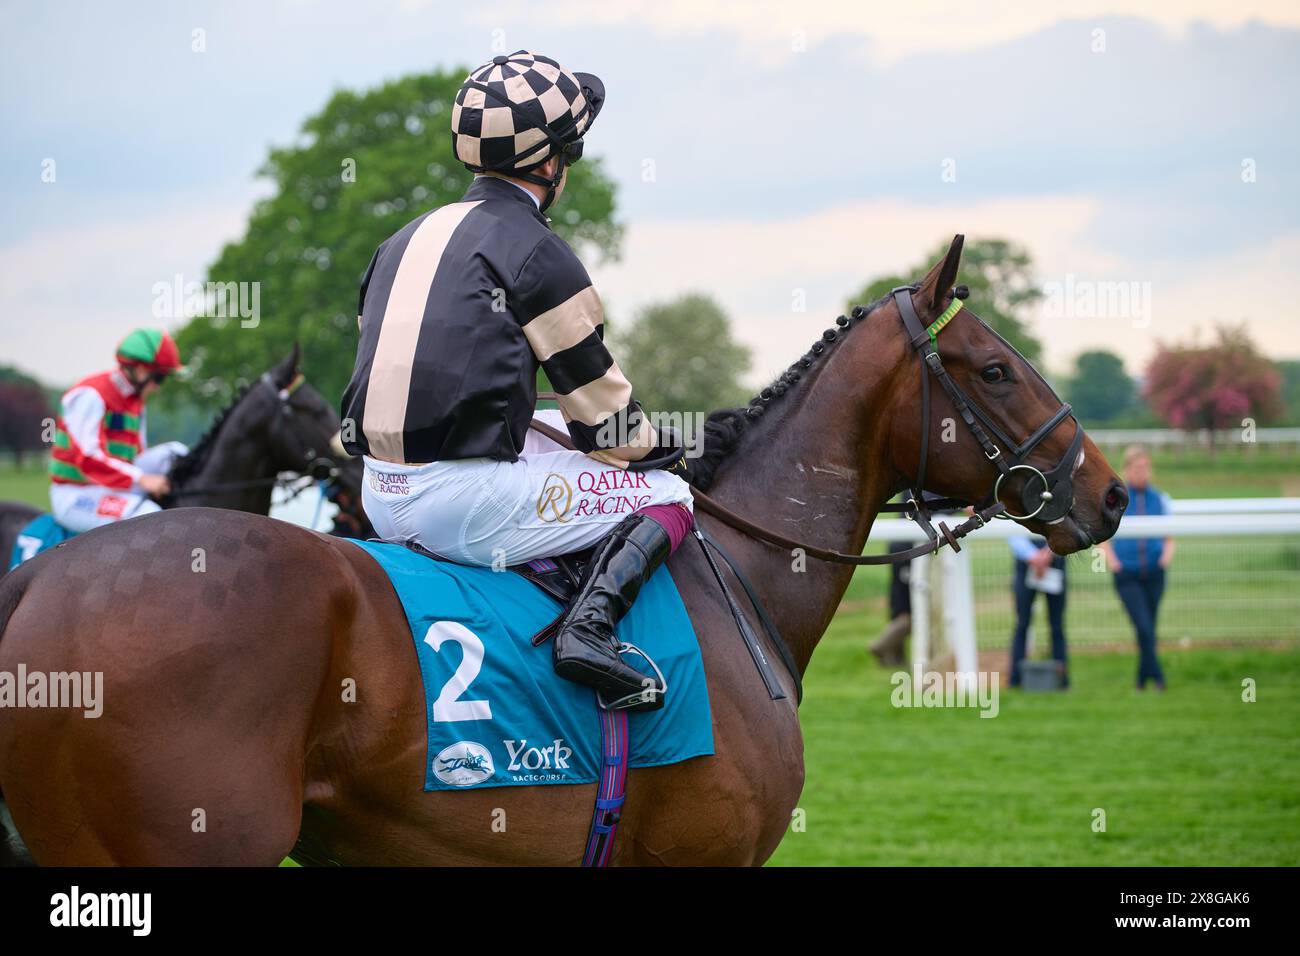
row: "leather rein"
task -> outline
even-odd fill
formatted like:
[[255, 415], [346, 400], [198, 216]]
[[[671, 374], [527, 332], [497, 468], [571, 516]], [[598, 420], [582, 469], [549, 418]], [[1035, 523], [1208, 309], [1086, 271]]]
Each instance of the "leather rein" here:
[[[937, 551], [946, 545], [960, 552], [959, 540], [998, 517], [1021, 521], [1037, 517], [1050, 508], [1053, 514], [1043, 520], [1062, 517], [1072, 504], [1072, 468], [1082, 443], [1083, 429], [1076, 419], [1074, 439], [1058, 464], [1045, 472], [1025, 462], [1024, 458], [1067, 418], [1073, 418], [1071, 407], [1065, 403], [1025, 441], [1017, 445], [958, 387], [942, 364], [936, 345], [937, 333], [961, 310], [964, 287], [956, 289], [951, 306], [928, 328], [921, 325], [910, 297], [917, 286], [901, 286], [891, 291], [913, 348], [921, 359], [922, 403], [922, 445], [918, 479], [907, 503], [883, 505], [880, 511], [900, 513], [919, 524], [929, 540], [906, 550], [878, 555], [850, 554], [801, 542], [755, 523], [720, 504], [701, 489], [691, 487], [696, 509], [749, 536], [830, 563], [853, 565], [882, 565], [902, 563]], [[982, 507], [977, 507], [972, 516], [954, 528], [941, 521], [934, 527], [930, 510], [969, 506], [969, 502], [949, 498], [927, 499], [922, 495], [927, 458], [930, 426], [930, 376], [936, 377], [989, 460], [1000, 472]], [[1017, 471], [1030, 472], [1022, 496], [1028, 514], [1012, 515], [996, 498], [1003, 482]], [[565, 448], [575, 449], [569, 435], [533, 418], [529, 427]], [[556, 399], [555, 392], [542, 392], [539, 399]], [[990, 430], [1006, 449], [1005, 455], [988, 433]], [[1033, 492], [1035, 482], [1041, 483], [1041, 491]]]

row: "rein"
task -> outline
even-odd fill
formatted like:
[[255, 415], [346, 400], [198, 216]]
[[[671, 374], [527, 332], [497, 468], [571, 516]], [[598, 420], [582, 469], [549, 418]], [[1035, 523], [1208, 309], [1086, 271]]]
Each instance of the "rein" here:
[[[1066, 402], [1019, 445], [1004, 433], [980, 407], [968, 397], [944, 367], [937, 346], [937, 335], [958, 315], [968, 292], [963, 285], [953, 290], [953, 301], [928, 327], [921, 324], [911, 298], [919, 287], [911, 285], [894, 288], [891, 293], [914, 351], [920, 358], [922, 412], [920, 463], [910, 499], [903, 504], [885, 504], [880, 511], [900, 512], [920, 526], [929, 540], [903, 551], [877, 555], [854, 555], [801, 542], [757, 524], [728, 509], [698, 488], [690, 487], [697, 508], [746, 535], [830, 563], [860, 566], [899, 564], [937, 551], [946, 545], [959, 553], [959, 540], [999, 517], [1021, 522], [1038, 517], [1049, 522], [1062, 519], [1073, 503], [1072, 467], [1080, 452], [1084, 431]], [[970, 505], [964, 501], [948, 498], [927, 500], [923, 497], [930, 427], [930, 377], [937, 379], [965, 424], [999, 474], [981, 506], [975, 505], [971, 517], [953, 529], [943, 522], [932, 524], [930, 509]], [[1027, 463], [1025, 457], [1067, 419], [1074, 419], [1075, 431], [1069, 447], [1057, 464], [1045, 471]], [[1029, 473], [1020, 495], [1026, 514], [1011, 514], [997, 499], [1004, 481], [1018, 472]], [[576, 450], [568, 435], [534, 418], [529, 426], [567, 449]], [[555, 392], [542, 392], [537, 398], [555, 400]], [[1005, 446], [1005, 454], [993, 438]]]
[[[932, 553], [947, 545], [960, 551], [959, 539], [982, 527], [1006, 509], [998, 502], [976, 513], [969, 519], [951, 530], [944, 522], [939, 522], [937, 532], [927, 527], [928, 541], [901, 552], [878, 555], [854, 555], [820, 547], [795, 540], [757, 524], [730, 510], [699, 489], [692, 486], [691, 490], [696, 508], [749, 536], [790, 550], [799, 549], [811, 557], [831, 563], [855, 565], [878, 565], [899, 563]], [[576, 451], [568, 435], [543, 422], [534, 419], [530, 423], [531, 428], [565, 448]], [[912, 507], [911, 501], [905, 505], [886, 506], [884, 510], [898, 510], [919, 522], [924, 519], [924, 512]], [[538, 398], [547, 398], [549, 393], [541, 393]]]

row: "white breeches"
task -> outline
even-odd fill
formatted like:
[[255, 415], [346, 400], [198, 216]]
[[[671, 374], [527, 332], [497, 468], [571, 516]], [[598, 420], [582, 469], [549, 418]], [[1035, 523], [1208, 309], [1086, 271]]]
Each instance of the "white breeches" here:
[[[676, 475], [662, 470], [634, 472], [606, 465], [576, 451], [567, 450], [531, 429], [518, 462], [471, 459], [402, 466], [365, 457], [364, 510], [382, 538], [396, 542], [415, 542], [449, 560], [470, 565], [505, 567], [540, 558], [578, 551], [598, 543], [631, 513], [651, 505], [680, 504], [692, 511], [692, 498], [688, 484]], [[563, 430], [563, 423], [557, 411], [538, 411], [537, 417]]]
[[[79, 533], [124, 519], [161, 510], [159, 505], [136, 486], [129, 489], [114, 489], [95, 485], [51, 484], [51, 506], [55, 519], [68, 530]], [[167, 474], [175, 459], [187, 454], [187, 447], [179, 442], [164, 442], [146, 449], [135, 460], [134, 464], [148, 474]]]

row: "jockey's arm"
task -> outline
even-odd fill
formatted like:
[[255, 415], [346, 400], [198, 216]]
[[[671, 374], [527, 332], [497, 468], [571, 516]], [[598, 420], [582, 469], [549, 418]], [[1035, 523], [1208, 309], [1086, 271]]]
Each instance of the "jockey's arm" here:
[[577, 449], [598, 460], [624, 467], [637, 467], [638, 463], [659, 457], [661, 438], [633, 396], [631, 385], [604, 343], [603, 306], [584, 267], [561, 238], [552, 233], [542, 240], [527, 259], [515, 284], [516, 312], [530, 346], [553, 387], [569, 433]]
[[138, 484], [143, 471], [131, 463], [108, 456], [103, 429], [106, 408], [103, 399], [93, 388], [81, 387], [68, 392], [63, 398], [61, 411], [65, 428], [74, 445], [78, 466], [87, 479], [100, 486], [126, 490]]

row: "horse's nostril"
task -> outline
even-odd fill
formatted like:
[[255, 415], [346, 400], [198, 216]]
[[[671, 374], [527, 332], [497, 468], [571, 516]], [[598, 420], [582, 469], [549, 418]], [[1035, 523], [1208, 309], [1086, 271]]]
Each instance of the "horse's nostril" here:
[[1107, 513], [1117, 518], [1122, 514], [1128, 504], [1128, 495], [1123, 485], [1117, 482], [1112, 482], [1104, 497], [1104, 505]]

